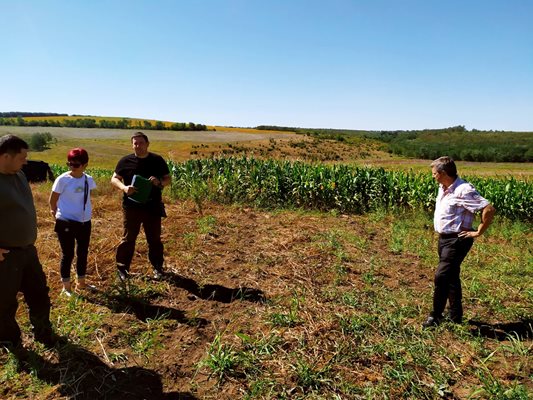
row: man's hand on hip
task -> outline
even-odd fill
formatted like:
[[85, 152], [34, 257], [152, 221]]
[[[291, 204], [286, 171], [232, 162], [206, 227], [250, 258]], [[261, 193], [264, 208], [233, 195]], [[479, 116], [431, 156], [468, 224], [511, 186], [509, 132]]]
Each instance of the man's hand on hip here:
[[4, 254], [10, 253], [9, 252], [9, 250], [0, 248], [0, 261], [3, 261], [5, 259]]

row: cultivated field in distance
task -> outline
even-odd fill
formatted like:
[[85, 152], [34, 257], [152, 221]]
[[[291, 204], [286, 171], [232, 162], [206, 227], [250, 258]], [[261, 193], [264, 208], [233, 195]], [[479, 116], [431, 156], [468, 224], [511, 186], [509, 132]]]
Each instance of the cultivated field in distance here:
[[[382, 144], [374, 139], [362, 138], [353, 138], [348, 142], [314, 137], [285, 131], [261, 130], [246, 128], [208, 127], [217, 130], [201, 131], [162, 131], [152, 130], [144, 131], [151, 140], [151, 151], [158, 153], [170, 160], [180, 162], [192, 159], [222, 156], [244, 156], [325, 163], [347, 163], [364, 166], [382, 167], [389, 170], [409, 170], [427, 172], [430, 160], [414, 159], [393, 155], [385, 151]], [[75, 128], [55, 127], [0, 126], [0, 135], [10, 133], [27, 137], [35, 133], [50, 132], [58, 141], [46, 151], [30, 153], [30, 158], [56, 164], [64, 164], [65, 156], [69, 149], [80, 146], [86, 148], [91, 156], [89, 168], [113, 168], [120, 157], [131, 152], [129, 137], [137, 130], [127, 129]], [[533, 163], [484, 163], [468, 161], [459, 161], [458, 166], [464, 175], [473, 175], [527, 178], [533, 176]]]

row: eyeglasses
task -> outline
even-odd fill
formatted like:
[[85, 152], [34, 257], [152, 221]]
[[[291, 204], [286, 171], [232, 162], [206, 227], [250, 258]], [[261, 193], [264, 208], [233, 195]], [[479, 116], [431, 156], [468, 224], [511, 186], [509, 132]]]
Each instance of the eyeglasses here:
[[81, 163], [71, 162], [67, 162], [66, 165], [74, 168], [78, 168], [82, 165]]

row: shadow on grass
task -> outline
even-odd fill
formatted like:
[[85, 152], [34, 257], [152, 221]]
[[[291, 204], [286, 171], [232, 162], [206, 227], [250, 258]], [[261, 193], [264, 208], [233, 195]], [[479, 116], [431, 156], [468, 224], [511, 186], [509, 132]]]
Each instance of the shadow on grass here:
[[264, 292], [258, 289], [245, 287], [235, 288], [229, 288], [219, 285], [214, 284], [200, 285], [192, 279], [184, 277], [170, 272], [165, 274], [164, 279], [175, 286], [186, 290], [201, 299], [226, 303], [230, 303], [236, 300], [242, 300], [261, 303], [266, 301]]
[[197, 399], [190, 392], [174, 392], [164, 393], [161, 378], [157, 373], [151, 370], [137, 366], [124, 368], [114, 368], [103, 362], [98, 356], [79, 346], [70, 343], [56, 348], [58, 359], [57, 363], [50, 362], [34, 351], [28, 350], [24, 353], [24, 357], [19, 359], [20, 369], [35, 375], [41, 380], [51, 385], [58, 385], [59, 393], [69, 399], [154, 399], [175, 400], [179, 399], [188, 400]]
[[106, 307], [116, 313], [126, 313], [134, 315], [138, 319], [142, 321], [161, 319], [174, 320], [180, 323], [196, 327], [206, 326], [208, 322], [205, 318], [189, 318], [182, 311], [165, 306], [149, 304], [149, 300], [155, 296], [141, 296], [130, 293], [127, 289], [121, 288], [120, 290], [107, 292], [105, 291], [95, 292], [90, 295], [83, 296], [84, 299], [92, 303]]
[[521, 340], [529, 339], [533, 339], [533, 319], [528, 318], [517, 322], [491, 324], [484, 322], [469, 320], [469, 325], [470, 323], [472, 333], [479, 336], [496, 339], [500, 341], [507, 340], [510, 336], [514, 336]]

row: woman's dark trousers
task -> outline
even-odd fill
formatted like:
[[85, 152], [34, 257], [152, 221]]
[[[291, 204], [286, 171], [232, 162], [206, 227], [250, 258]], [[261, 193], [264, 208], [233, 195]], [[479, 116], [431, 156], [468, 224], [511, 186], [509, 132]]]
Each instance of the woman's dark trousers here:
[[85, 277], [87, 266], [88, 251], [90, 242], [91, 230], [91, 221], [82, 223], [74, 221], [69, 221], [57, 220], [55, 228], [62, 252], [62, 258], [60, 264], [60, 270], [62, 281], [70, 281], [70, 271], [76, 247], [76, 269], [78, 277]]

